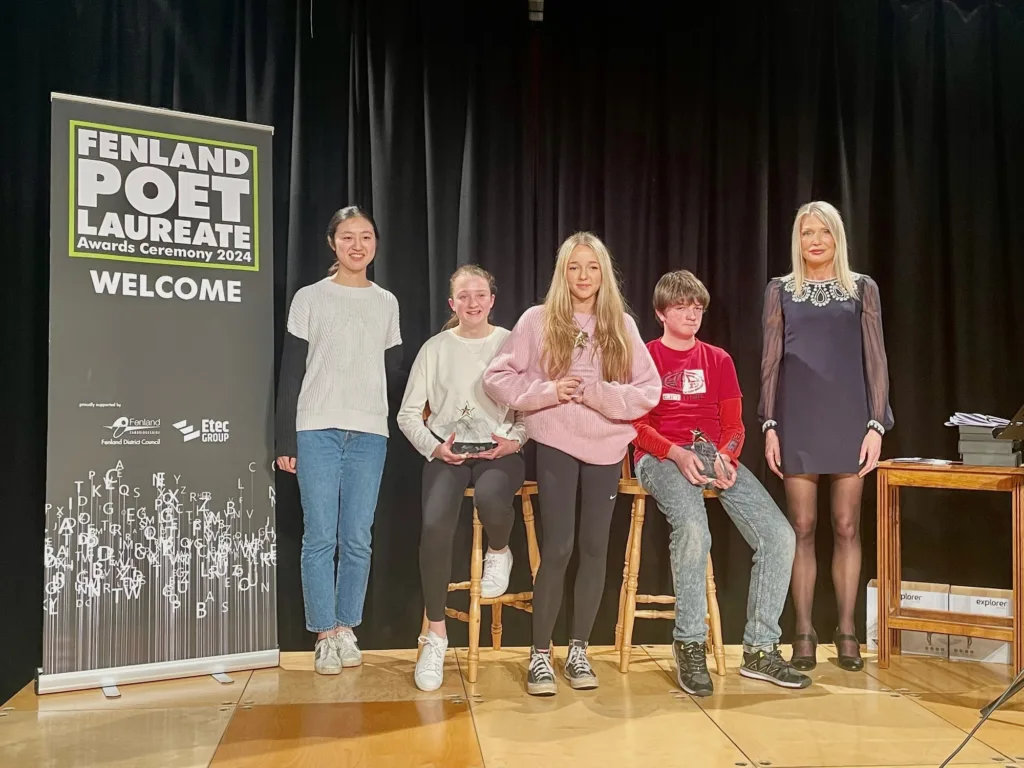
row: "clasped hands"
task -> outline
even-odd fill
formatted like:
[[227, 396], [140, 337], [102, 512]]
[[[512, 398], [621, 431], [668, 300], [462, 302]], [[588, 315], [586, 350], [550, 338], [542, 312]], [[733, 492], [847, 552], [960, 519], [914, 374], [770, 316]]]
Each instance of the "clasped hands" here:
[[566, 376], [555, 381], [557, 397], [560, 404], [563, 403], [574, 402], [578, 403], [582, 402], [582, 392], [580, 388], [582, 381], [581, 377], [577, 376]]
[[682, 475], [693, 485], [706, 486], [710, 481], [717, 489], [724, 490], [730, 488], [735, 483], [737, 475], [737, 468], [729, 457], [719, 454], [716, 458], [714, 464], [714, 478], [709, 478], [703, 474], [704, 466], [700, 456], [696, 452], [675, 445], [669, 450], [668, 459], [677, 465]]

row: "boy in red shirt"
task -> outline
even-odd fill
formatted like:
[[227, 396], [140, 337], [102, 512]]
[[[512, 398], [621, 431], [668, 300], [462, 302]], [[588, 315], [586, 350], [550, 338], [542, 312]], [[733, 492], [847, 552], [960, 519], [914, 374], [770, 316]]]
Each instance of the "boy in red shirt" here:
[[704, 579], [711, 539], [703, 497], [704, 488], [715, 488], [722, 505], [754, 552], [748, 598], [742, 675], [790, 688], [806, 688], [812, 681], [785, 661], [778, 649], [781, 633], [779, 620], [788, 592], [796, 539], [791, 526], [759, 481], [738, 460], [743, 445], [742, 396], [732, 359], [725, 351], [695, 338], [711, 297], [703, 283], [687, 270], [664, 274], [654, 290], [655, 313], [664, 328], [663, 336], [647, 345], [662, 378], [662, 401], [636, 424], [636, 474], [643, 487], [652, 495], [671, 525], [670, 549], [676, 599], [673, 647], [679, 686], [691, 695], [707, 696], [714, 692], [705, 657], [707, 603]]

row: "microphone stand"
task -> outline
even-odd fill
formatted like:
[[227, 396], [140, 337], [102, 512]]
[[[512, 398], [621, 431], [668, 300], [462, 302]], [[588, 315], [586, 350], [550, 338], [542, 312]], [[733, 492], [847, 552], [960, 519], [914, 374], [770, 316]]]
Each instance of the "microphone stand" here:
[[970, 740], [988, 718], [992, 712], [1001, 706], [1024, 687], [1024, 669], [1014, 679], [1003, 693], [980, 710], [982, 717], [962, 742], [941, 764], [939, 768], [945, 768]]
[[1007, 690], [995, 699], [991, 701], [980, 710], [980, 714], [986, 718], [1000, 706], [1014, 696], [1024, 688], [1024, 672], [1021, 672]]

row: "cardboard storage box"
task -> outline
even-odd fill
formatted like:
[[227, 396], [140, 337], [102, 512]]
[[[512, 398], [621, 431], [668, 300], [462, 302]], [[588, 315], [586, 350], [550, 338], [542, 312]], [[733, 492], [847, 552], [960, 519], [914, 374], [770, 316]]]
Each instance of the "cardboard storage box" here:
[[[1012, 617], [1012, 591], [983, 588], [973, 588], [952, 586], [950, 590], [949, 607], [950, 611], [981, 615], [1007, 617]], [[1004, 664], [1011, 664], [1011, 644], [1001, 641], [978, 638], [971, 638], [953, 635], [950, 639], [949, 650], [949, 659], [956, 661], [971, 661]]]
[[[933, 610], [949, 611], [950, 586], [915, 582], [904, 581], [901, 585], [901, 606]], [[904, 630], [901, 634], [901, 652], [905, 655], [916, 655], [943, 658], [949, 658], [949, 636], [945, 634], [929, 633]], [[872, 579], [867, 586], [866, 607], [867, 647], [869, 651], [878, 651], [878, 606], [877, 579]]]

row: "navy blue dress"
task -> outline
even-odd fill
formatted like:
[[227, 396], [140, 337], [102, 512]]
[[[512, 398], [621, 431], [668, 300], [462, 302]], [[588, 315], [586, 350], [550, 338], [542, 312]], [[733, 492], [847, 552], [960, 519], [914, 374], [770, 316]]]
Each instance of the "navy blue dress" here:
[[889, 383], [877, 285], [869, 276], [854, 274], [857, 296], [852, 296], [834, 279], [822, 281], [806, 280], [798, 293], [792, 276], [774, 279], [766, 287], [763, 320], [764, 339], [759, 416], [762, 423], [773, 420], [780, 444], [783, 474], [843, 474], [859, 472], [859, 450], [871, 420], [890, 430], [894, 422], [889, 402]]

